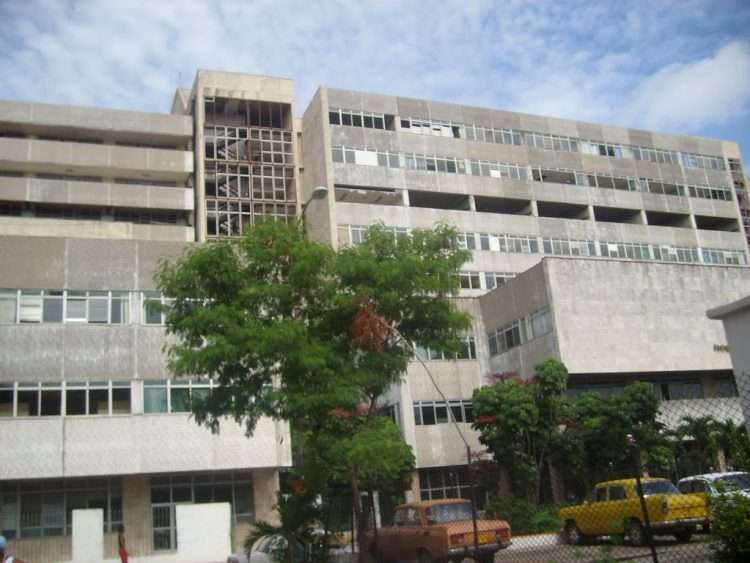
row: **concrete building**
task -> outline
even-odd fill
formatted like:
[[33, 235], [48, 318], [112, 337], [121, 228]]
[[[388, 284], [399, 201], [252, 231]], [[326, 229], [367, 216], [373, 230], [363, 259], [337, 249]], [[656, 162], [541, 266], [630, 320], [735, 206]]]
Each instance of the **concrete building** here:
[[[738, 389], [745, 424], [750, 431], [750, 349], [748, 345], [750, 341], [750, 294], [736, 301], [711, 309], [707, 313], [709, 318], [722, 320], [728, 343], [728, 349], [731, 359]], [[717, 348], [725, 352], [726, 348]]]
[[[235, 549], [254, 518], [270, 518], [280, 470], [290, 464], [288, 430], [285, 424], [264, 420], [250, 440], [229, 421], [215, 437], [188, 419], [190, 397], [210, 387], [211, 381], [170, 380], [161, 350], [165, 339], [161, 316], [150, 313], [144, 304], [158, 298], [151, 275], [159, 258], [178, 255], [186, 246], [225, 236], [240, 236], [257, 216], [293, 219], [318, 185], [327, 187], [328, 197], [310, 201], [306, 217], [311, 235], [334, 246], [359, 243], [367, 226], [380, 221], [400, 234], [441, 221], [455, 225], [474, 257], [462, 273], [459, 306], [471, 312], [475, 322], [457, 358], [419, 349], [475, 449], [481, 449], [471, 428], [471, 393], [491, 372], [508, 371], [528, 376], [537, 360], [554, 355], [569, 364], [574, 389], [593, 386], [614, 388], [633, 378], [648, 378], [666, 401], [711, 407], [709, 399], [736, 402], [728, 356], [713, 350], [725, 342], [718, 322], [705, 319], [705, 310], [750, 292], [745, 179], [736, 143], [656, 133], [435, 102], [320, 88], [299, 119], [292, 80], [199, 70], [192, 88], [176, 91], [170, 115], [0, 101], [0, 445], [6, 461], [0, 470], [0, 529], [14, 541], [14, 553], [32, 562], [70, 559], [70, 510], [83, 507], [105, 507], [105, 547], [114, 555], [114, 527], [124, 522], [136, 556], [175, 549], [175, 505], [192, 502], [227, 501], [232, 505]], [[417, 456], [414, 495], [428, 498], [466, 494], [465, 452], [421, 364], [412, 364], [405, 382], [384, 398]]]

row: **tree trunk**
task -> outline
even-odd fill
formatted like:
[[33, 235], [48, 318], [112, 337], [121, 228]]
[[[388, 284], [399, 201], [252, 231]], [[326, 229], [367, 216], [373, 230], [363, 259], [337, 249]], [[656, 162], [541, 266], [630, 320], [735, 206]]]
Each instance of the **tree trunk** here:
[[499, 461], [498, 466], [498, 470], [499, 476], [497, 490], [498, 497], [507, 499], [512, 497], [512, 488], [510, 471], [505, 463]]
[[351, 477], [352, 493], [352, 498], [355, 517], [355, 523], [357, 542], [359, 553], [358, 559], [359, 563], [365, 563], [365, 555], [367, 550], [365, 534], [365, 525], [362, 504], [357, 477], [354, 472]]

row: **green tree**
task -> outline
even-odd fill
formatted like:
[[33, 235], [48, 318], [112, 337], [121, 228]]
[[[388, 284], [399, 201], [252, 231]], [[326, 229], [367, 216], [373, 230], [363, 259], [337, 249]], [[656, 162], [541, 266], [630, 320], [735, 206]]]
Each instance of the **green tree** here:
[[727, 460], [728, 465], [735, 470], [750, 470], [750, 440], [748, 436], [747, 428], [743, 424], [737, 425], [731, 420], [726, 420], [723, 422], [718, 422], [718, 431], [717, 442], [720, 448], [724, 450]]
[[272, 553], [275, 560], [279, 563], [295, 563], [296, 559], [295, 554], [300, 550], [310, 549], [315, 539], [309, 524], [319, 518], [320, 512], [313, 495], [305, 493], [284, 496], [279, 492], [274, 508], [278, 516], [278, 524], [273, 524], [262, 520], [254, 523], [250, 533], [246, 539], [244, 545], [246, 552], [250, 552], [252, 547], [261, 537], [277, 535], [284, 539], [276, 545]]
[[[470, 326], [469, 314], [458, 311], [449, 298], [458, 294], [458, 270], [470, 254], [458, 248], [455, 231], [447, 227], [413, 231], [409, 237], [397, 237], [382, 225], [370, 228], [364, 243], [337, 251], [309, 240], [299, 225], [288, 226], [268, 221], [255, 226], [242, 240], [225, 240], [191, 248], [179, 260], [162, 262], [156, 276], [157, 286], [172, 303], [166, 310], [166, 329], [173, 338], [166, 348], [169, 367], [176, 376], [211, 376], [219, 385], [207, 396], [193, 401], [192, 410], [197, 422], [217, 430], [221, 419], [229, 415], [251, 434], [262, 415], [287, 420], [312, 442], [334, 435], [347, 444], [329, 458], [336, 466], [332, 474], [347, 472], [353, 490], [360, 488], [360, 480], [374, 478], [363, 465], [366, 448], [373, 459], [390, 460], [395, 466], [375, 465], [385, 480], [413, 467], [403, 454], [403, 438], [374, 417], [379, 397], [400, 380], [412, 356], [408, 340], [446, 351], [457, 350], [461, 332]], [[361, 533], [365, 521], [355, 493], [355, 516]]]
[[662, 425], [657, 420], [659, 401], [651, 384], [635, 381], [625, 387], [622, 392], [605, 396], [596, 392], [586, 392], [579, 395], [571, 402], [570, 419], [572, 430], [568, 435], [570, 441], [575, 442], [570, 448], [576, 458], [573, 463], [580, 472], [588, 490], [597, 482], [608, 478], [632, 476], [632, 466], [627, 434], [634, 434], [643, 454], [647, 467], [663, 466], [663, 447], [666, 443]]
[[689, 472], [704, 473], [718, 468], [718, 454], [721, 431], [721, 424], [711, 416], [702, 416], [698, 417], [684, 416], [674, 432], [678, 451]]
[[750, 535], [746, 532], [750, 527], [750, 499], [740, 494], [723, 495], [713, 501], [712, 510], [712, 523], [711, 527], [713, 560], [719, 563], [740, 563], [750, 560]]
[[510, 470], [512, 479], [522, 488], [530, 502], [540, 501], [541, 478], [565, 409], [565, 393], [568, 375], [567, 370], [562, 362], [549, 358], [535, 367], [535, 377], [531, 380], [509, 379], [475, 390], [472, 399], [475, 415], [474, 428], [480, 432], [479, 440], [492, 452], [496, 460]]

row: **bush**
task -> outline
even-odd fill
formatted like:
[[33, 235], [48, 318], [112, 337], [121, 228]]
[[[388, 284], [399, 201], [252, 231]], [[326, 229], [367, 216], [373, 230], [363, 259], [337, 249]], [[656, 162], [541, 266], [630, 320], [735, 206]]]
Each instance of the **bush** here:
[[549, 532], [558, 532], [561, 527], [557, 507], [550, 505], [537, 505], [524, 499], [516, 498], [492, 498], [486, 506], [486, 513], [488, 517], [496, 518], [509, 521], [513, 535], [529, 534]]
[[712, 537], [713, 541], [711, 547], [714, 553], [714, 560], [720, 563], [738, 563], [750, 561], [750, 534], [747, 533], [750, 528], [750, 498], [739, 494], [718, 497], [712, 500]]

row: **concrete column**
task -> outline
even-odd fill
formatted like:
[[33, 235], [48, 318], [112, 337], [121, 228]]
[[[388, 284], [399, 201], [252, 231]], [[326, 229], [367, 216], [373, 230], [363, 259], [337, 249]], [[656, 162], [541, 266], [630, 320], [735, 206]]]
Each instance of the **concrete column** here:
[[279, 473], [277, 469], [262, 469], [253, 472], [253, 492], [255, 515], [256, 520], [262, 520], [273, 523], [278, 523], [278, 515], [274, 509], [277, 499], [277, 493], [279, 489]]
[[474, 196], [470, 194], [468, 197], [469, 199], [469, 210], [475, 212], [476, 210], [476, 204]]
[[594, 209], [593, 205], [588, 205], [587, 208], [588, 216], [588, 220], [594, 222], [595, 222], [595, 218]]
[[644, 210], [640, 210], [641, 223], [645, 225], [648, 225], [648, 221], [646, 211]]
[[406, 491], [405, 495], [407, 502], [412, 502], [420, 500], [420, 487], [419, 474], [416, 470], [411, 474], [410, 485], [410, 489]]
[[409, 194], [408, 190], [404, 189], [405, 190], [401, 190], [402, 198], [402, 202], [403, 206], [408, 207], [410, 206], [410, 201]]
[[697, 230], [697, 223], [695, 217], [695, 216], [692, 212], [689, 216], [690, 225], [693, 230]]
[[539, 216], [538, 209], [537, 201], [535, 200], [530, 200], [530, 205], [532, 216], [537, 217]]
[[123, 521], [126, 532], [126, 542], [129, 554], [136, 556], [141, 556], [149, 554], [153, 551], [152, 516], [150, 494], [150, 481], [148, 477], [138, 475], [124, 477], [122, 485]]

